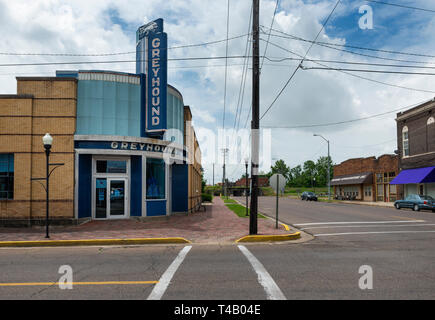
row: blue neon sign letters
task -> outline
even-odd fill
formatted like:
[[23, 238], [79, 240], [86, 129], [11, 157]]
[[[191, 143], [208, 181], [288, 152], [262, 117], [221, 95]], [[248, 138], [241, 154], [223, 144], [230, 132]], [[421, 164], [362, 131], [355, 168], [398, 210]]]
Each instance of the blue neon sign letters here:
[[167, 128], [167, 38], [167, 34], [163, 32], [163, 19], [158, 19], [140, 27], [137, 32], [137, 52], [136, 71], [138, 74], [146, 74], [146, 77], [141, 75], [142, 104], [143, 120], [143, 136], [149, 136], [162, 135]]

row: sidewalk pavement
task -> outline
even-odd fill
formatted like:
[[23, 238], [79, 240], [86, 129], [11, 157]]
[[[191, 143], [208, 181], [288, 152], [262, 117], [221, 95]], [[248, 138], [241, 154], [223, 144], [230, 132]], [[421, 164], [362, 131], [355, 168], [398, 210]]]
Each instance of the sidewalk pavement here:
[[340, 203], [345, 203], [361, 205], [375, 206], [382, 207], [389, 207], [394, 208], [394, 203], [392, 202], [384, 202], [378, 201], [378, 202], [360, 201], [351, 201], [341, 200]]
[[[232, 243], [239, 238], [249, 235], [249, 217], [241, 218], [227, 208], [219, 197], [214, 197], [213, 204], [206, 205], [206, 211], [195, 212], [188, 215], [175, 215], [167, 217], [148, 218], [141, 221], [133, 219], [119, 220], [93, 220], [78, 226], [50, 226], [50, 240], [117, 239], [182, 237], [194, 243]], [[0, 228], [0, 241], [45, 241], [45, 227], [35, 226], [30, 228]], [[258, 218], [258, 235], [281, 235], [295, 232], [295, 230], [287, 231], [281, 224], [277, 230], [275, 224], [271, 219], [264, 219]]]

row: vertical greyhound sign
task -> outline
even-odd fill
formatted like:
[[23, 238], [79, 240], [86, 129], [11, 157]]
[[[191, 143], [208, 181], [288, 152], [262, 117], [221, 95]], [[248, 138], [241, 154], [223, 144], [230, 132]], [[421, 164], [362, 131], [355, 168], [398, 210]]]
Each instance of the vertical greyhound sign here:
[[167, 128], [166, 117], [167, 107], [166, 103], [167, 95], [167, 34], [163, 32], [163, 19], [158, 19], [139, 28], [137, 32], [137, 63], [136, 72], [141, 74], [145, 73], [146, 77], [141, 76], [142, 104], [142, 108], [145, 108], [144, 130], [143, 134], [146, 136], [151, 135], [162, 135]]

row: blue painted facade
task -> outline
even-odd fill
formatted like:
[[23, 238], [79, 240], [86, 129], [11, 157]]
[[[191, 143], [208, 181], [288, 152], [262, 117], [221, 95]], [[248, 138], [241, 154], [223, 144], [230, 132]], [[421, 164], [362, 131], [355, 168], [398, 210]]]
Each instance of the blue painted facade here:
[[[137, 74], [109, 71], [92, 70], [88, 71], [57, 71], [56, 76], [78, 78], [77, 91], [76, 128], [74, 146], [77, 154], [76, 173], [76, 218], [109, 219], [169, 215], [173, 212], [188, 212], [188, 166], [184, 160], [187, 154], [184, 149], [184, 104], [181, 94], [174, 88], [167, 84], [167, 39], [163, 29], [163, 20], [159, 19], [137, 29]], [[173, 164], [173, 159], [177, 159], [177, 164]]]

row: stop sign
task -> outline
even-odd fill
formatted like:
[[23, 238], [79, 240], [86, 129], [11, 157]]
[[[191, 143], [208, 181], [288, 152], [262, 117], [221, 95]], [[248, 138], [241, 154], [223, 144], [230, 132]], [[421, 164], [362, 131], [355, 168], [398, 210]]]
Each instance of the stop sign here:
[[286, 178], [281, 174], [274, 174], [270, 177], [269, 182], [270, 186], [274, 189], [272, 190], [277, 190], [277, 189], [283, 192], [286, 184]]

